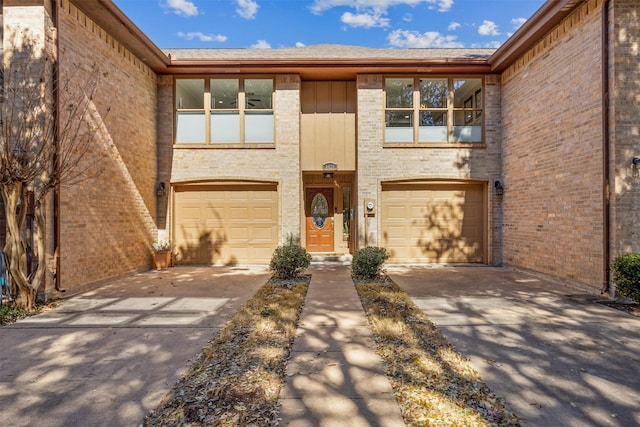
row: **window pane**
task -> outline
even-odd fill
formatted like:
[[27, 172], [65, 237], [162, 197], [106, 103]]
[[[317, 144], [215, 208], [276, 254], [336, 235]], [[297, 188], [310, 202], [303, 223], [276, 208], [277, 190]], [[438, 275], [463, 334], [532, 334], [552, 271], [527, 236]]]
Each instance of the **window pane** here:
[[176, 119], [176, 143], [205, 143], [205, 116], [204, 112], [178, 112]]
[[246, 109], [272, 109], [273, 80], [269, 79], [247, 79], [245, 82], [245, 95]]
[[420, 104], [421, 108], [447, 108], [448, 86], [447, 79], [420, 79]]
[[236, 112], [217, 112], [211, 114], [211, 143], [236, 143], [240, 142], [240, 125], [239, 114]]
[[386, 111], [386, 127], [412, 127], [413, 111]]
[[420, 111], [420, 126], [447, 126], [447, 113], [439, 111]]
[[238, 103], [239, 79], [214, 79], [210, 81], [211, 99], [211, 109], [238, 109]]
[[420, 111], [420, 124], [418, 137], [420, 142], [447, 142], [447, 113], [440, 111]]
[[350, 235], [350, 229], [351, 227], [350, 218], [351, 208], [350, 210], [351, 202], [351, 187], [343, 187], [342, 194], [343, 192], [343, 239], [348, 239]]
[[252, 143], [265, 142], [270, 143], [274, 142], [274, 124], [273, 113], [269, 112], [253, 112], [245, 114], [245, 143]]
[[414, 139], [413, 134], [412, 112], [408, 111], [402, 111], [398, 112], [394, 111], [387, 111], [386, 114], [385, 142], [413, 142]]
[[413, 108], [413, 84], [414, 80], [411, 78], [389, 78], [385, 80], [386, 102], [386, 108]]
[[453, 142], [482, 142], [482, 125], [481, 116], [476, 119], [475, 116], [475, 112], [471, 111], [457, 111], [454, 115]]
[[482, 108], [480, 107], [475, 107], [475, 95], [478, 90], [481, 90], [482, 84], [482, 79], [454, 79], [453, 88], [454, 86], [454, 108]]
[[204, 109], [204, 79], [178, 79], [176, 82], [176, 109]]

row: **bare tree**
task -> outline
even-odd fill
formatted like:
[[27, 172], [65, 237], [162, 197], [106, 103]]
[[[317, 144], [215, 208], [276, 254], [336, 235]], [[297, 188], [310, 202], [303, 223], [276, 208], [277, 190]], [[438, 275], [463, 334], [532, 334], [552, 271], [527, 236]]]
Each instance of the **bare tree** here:
[[[93, 101], [100, 75], [96, 65], [69, 67], [70, 73], [60, 73], [58, 64], [42, 55], [33, 43], [23, 43], [21, 48], [4, 58], [3, 83], [0, 104], [0, 191], [3, 201], [7, 227], [7, 237], [4, 249], [9, 259], [13, 286], [16, 291], [16, 306], [33, 310], [37, 291], [44, 283], [47, 268], [46, 237], [47, 217], [46, 213], [47, 195], [65, 185], [71, 185], [100, 172], [100, 158], [93, 146], [95, 137], [104, 125]], [[33, 216], [33, 231], [28, 226], [28, 213]], [[27, 268], [32, 254], [34, 267]]]

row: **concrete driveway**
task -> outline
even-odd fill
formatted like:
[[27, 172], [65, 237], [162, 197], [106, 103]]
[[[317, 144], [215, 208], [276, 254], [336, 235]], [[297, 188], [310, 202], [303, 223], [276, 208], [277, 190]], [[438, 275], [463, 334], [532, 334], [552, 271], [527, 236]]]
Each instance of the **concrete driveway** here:
[[492, 390], [506, 399], [507, 403], [524, 421], [526, 426], [640, 426], [640, 318], [597, 303], [599, 296], [586, 294], [580, 290], [505, 268], [479, 267], [419, 267], [415, 268], [389, 267], [388, 274], [425, 312], [462, 355], [467, 356]]
[[147, 412], [155, 407], [194, 360], [201, 349], [271, 276], [265, 268], [238, 268], [176, 267], [161, 272], [151, 271], [116, 280], [99, 289], [64, 300], [59, 307], [0, 329], [0, 426], [58, 427], [79, 426], [138, 426]]

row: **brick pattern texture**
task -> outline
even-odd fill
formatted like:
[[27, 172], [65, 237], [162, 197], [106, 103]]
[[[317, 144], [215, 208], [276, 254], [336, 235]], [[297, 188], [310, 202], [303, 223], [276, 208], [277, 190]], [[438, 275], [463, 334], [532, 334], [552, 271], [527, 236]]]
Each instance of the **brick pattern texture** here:
[[503, 73], [502, 91], [503, 145], [505, 192], [503, 233], [505, 263], [589, 284], [597, 291], [603, 284], [603, 188], [601, 36], [601, 1], [587, 2]]
[[612, 258], [627, 253], [640, 253], [640, 167], [634, 167], [632, 161], [633, 157], [640, 157], [640, 124], [639, 120], [640, 86], [640, 48], [640, 4], [635, 0], [615, 0], [610, 11], [611, 20], [614, 24], [611, 29], [610, 48], [610, 92], [612, 100], [610, 113], [611, 121], [611, 132], [610, 139], [616, 142], [610, 154], [611, 180], [611, 211], [612, 233], [611, 250]]
[[[186, 183], [247, 180], [278, 183], [280, 218], [280, 239], [283, 243], [290, 234], [300, 238], [302, 219], [302, 181], [300, 169], [300, 80], [298, 75], [278, 75], [275, 79], [274, 110], [276, 136], [273, 148], [226, 148], [204, 147], [195, 149], [176, 147], [173, 151], [170, 164], [164, 157], [171, 149], [173, 142], [173, 120], [174, 108], [172, 79], [162, 77], [159, 89], [159, 127], [160, 143], [159, 150], [163, 155], [160, 165], [159, 177], [170, 180], [173, 186]], [[169, 216], [169, 211], [165, 210], [160, 216]], [[171, 223], [169, 218], [165, 224]]]
[[60, 197], [61, 283], [64, 288], [71, 289], [76, 286], [150, 267], [150, 245], [156, 234], [155, 218], [156, 200], [154, 190], [157, 169], [156, 150], [157, 133], [156, 124], [156, 75], [128, 50], [66, 0], [59, 2], [60, 78], [85, 82], [95, 64], [101, 72], [90, 120], [98, 123], [103, 122], [94, 142], [93, 159], [100, 158], [100, 165], [94, 168], [96, 174], [74, 186], [62, 188]]
[[[457, 147], [437, 148], [418, 147], [414, 148], [392, 148], [383, 146], [385, 94], [383, 88], [385, 79], [380, 75], [359, 75], [358, 79], [357, 168], [357, 183], [358, 189], [356, 207], [358, 221], [357, 248], [366, 245], [382, 245], [380, 233], [380, 216], [365, 218], [362, 204], [364, 199], [373, 199], [378, 206], [381, 195], [381, 183], [386, 181], [409, 180], [443, 180], [472, 181], [486, 183], [492, 190], [493, 182], [501, 178], [500, 85], [498, 77], [491, 75], [485, 76], [485, 145], [477, 148]], [[501, 237], [500, 228], [494, 225], [501, 223], [502, 213], [501, 200], [493, 195], [493, 191], [489, 191], [489, 213], [489, 251], [488, 262], [494, 264], [501, 263]], [[365, 239], [365, 227], [367, 235]]]

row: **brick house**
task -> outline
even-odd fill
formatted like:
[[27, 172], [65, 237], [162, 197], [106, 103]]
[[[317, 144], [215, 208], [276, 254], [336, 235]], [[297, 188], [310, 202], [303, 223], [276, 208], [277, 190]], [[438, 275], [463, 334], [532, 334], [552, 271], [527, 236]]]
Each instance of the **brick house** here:
[[394, 263], [474, 263], [515, 266], [581, 284], [598, 293], [608, 282], [608, 264], [619, 254], [640, 251], [640, 176], [633, 159], [640, 157], [638, 92], [640, 48], [640, 5], [634, 0], [549, 0], [499, 49], [381, 49], [328, 45], [275, 49], [159, 49], [110, 1], [48, 0], [2, 1], [5, 62], [14, 48], [10, 34], [27, 30], [38, 39], [46, 58], [57, 62], [61, 71], [82, 71], [97, 62], [104, 73], [95, 101], [97, 112], [110, 110], [96, 146], [107, 155], [102, 175], [60, 192], [55, 219], [51, 219], [60, 247], [58, 286], [73, 290], [112, 277], [149, 268], [151, 244], [157, 237], [172, 239], [176, 263], [226, 265], [268, 263], [274, 248], [292, 236], [314, 254], [340, 256], [370, 244], [388, 248]]

